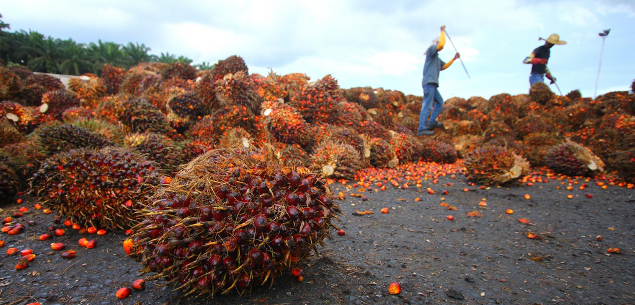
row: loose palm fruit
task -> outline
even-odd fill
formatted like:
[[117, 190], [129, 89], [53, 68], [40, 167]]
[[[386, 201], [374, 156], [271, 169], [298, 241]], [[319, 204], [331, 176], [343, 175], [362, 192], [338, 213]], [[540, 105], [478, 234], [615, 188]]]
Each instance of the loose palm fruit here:
[[127, 287], [122, 287], [124, 288], [120, 288], [116, 293], [116, 297], [119, 299], [123, 299], [129, 296], [131, 291], [131, 289]]
[[131, 286], [132, 286], [133, 289], [137, 290], [141, 290], [145, 289], [145, 280], [143, 279], [138, 279], [134, 281]]

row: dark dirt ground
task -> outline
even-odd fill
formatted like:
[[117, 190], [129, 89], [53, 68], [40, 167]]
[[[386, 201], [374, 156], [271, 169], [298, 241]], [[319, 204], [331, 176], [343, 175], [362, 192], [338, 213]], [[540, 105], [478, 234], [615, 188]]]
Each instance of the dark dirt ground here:
[[[566, 190], [567, 180], [551, 180], [547, 183], [484, 189], [469, 185], [461, 174], [454, 179], [449, 176], [440, 177], [437, 185], [426, 179], [421, 188], [396, 189], [391, 186], [384, 192], [366, 191], [367, 201], [349, 196], [340, 203], [344, 212], [338, 225], [347, 232], [345, 236], [332, 235], [332, 239], [325, 240], [326, 245], [301, 266], [304, 271], [304, 282], [298, 282], [288, 272], [271, 287], [254, 288], [251, 294], [242, 297], [234, 294], [203, 298], [183, 298], [170, 287], [161, 287], [159, 280], [147, 281], [145, 291], [133, 291], [127, 299], [119, 300], [114, 296], [118, 288], [130, 285], [133, 280], [150, 276], [139, 274], [140, 263], [125, 256], [121, 243], [126, 237], [123, 232], [110, 232], [105, 235], [90, 234], [87, 239], [97, 239], [96, 249], [85, 249], [76, 244], [82, 234], [61, 224], [55, 226], [66, 229], [66, 235], [39, 242], [38, 235], [48, 232], [55, 215], [33, 209], [34, 201], [25, 196], [22, 204], [2, 206], [1, 217], [11, 216], [22, 205], [31, 210], [18, 220], [23, 223], [34, 219], [35, 225], [25, 225], [25, 230], [17, 235], [0, 234], [6, 245], [0, 249], [0, 304], [22, 305], [37, 301], [43, 304], [431, 304], [439, 303], [468, 304], [635, 304], [635, 189], [613, 186], [603, 189], [591, 178], [585, 191], [578, 188], [586, 181], [578, 179], [572, 190]], [[18, 257], [5, 255], [9, 247], [32, 249], [38, 257], [24, 270], [14, 270]], [[60, 241], [78, 252], [74, 259], [63, 259], [58, 251], [51, 251], [50, 243]], [[399, 282], [403, 290], [399, 295], [390, 295], [387, 288], [391, 282]], [[330, 186], [335, 194], [341, 191], [358, 192], [358, 188], [349, 189], [339, 182]], [[375, 212], [371, 215], [352, 216], [356, 210]], [[451, 211], [440, 205], [442, 201], [454, 206], [459, 210]], [[467, 212], [479, 210], [483, 217], [468, 217]], [[609, 254], [607, 248], [619, 247], [621, 254]], [[527, 232], [538, 234], [543, 239], [528, 239]], [[486, 199], [489, 208], [477, 207], [482, 198]], [[518, 218], [529, 218], [532, 224], [521, 224]], [[384, 207], [391, 209], [387, 215], [379, 211]], [[515, 210], [511, 216], [505, 213], [507, 208]], [[454, 215], [454, 221], [446, 220], [447, 215]], [[428, 186], [436, 194], [427, 194]], [[593, 194], [593, 199], [585, 197], [585, 193]], [[525, 194], [531, 194], [529, 201], [524, 198]], [[604, 240], [595, 240], [599, 234]]]

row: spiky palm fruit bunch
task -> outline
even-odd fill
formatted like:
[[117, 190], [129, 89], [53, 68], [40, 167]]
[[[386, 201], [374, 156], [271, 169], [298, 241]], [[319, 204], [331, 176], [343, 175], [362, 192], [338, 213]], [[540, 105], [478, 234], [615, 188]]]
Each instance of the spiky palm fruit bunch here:
[[188, 91], [182, 88], [175, 87], [169, 91], [166, 105], [167, 113], [167, 117], [173, 127], [182, 126], [180, 125], [187, 127], [193, 123], [202, 119], [205, 115], [209, 114], [207, 107], [194, 91]]
[[0, 118], [5, 118], [11, 120], [16, 127], [19, 131], [26, 134], [31, 132], [37, 123], [36, 120], [37, 115], [32, 109], [17, 103], [6, 101], [2, 101], [4, 102], [0, 102]]
[[24, 80], [24, 87], [28, 87], [35, 84], [39, 85], [43, 87], [48, 91], [52, 91], [65, 88], [63, 83], [57, 78], [50, 75], [44, 74], [34, 73], [30, 73]]
[[482, 137], [478, 135], [462, 135], [464, 136], [459, 136], [454, 139], [454, 148], [457, 153], [457, 157], [464, 158], [468, 152], [473, 150], [482, 146]]
[[582, 97], [581, 93], [578, 89], [570, 91], [567, 95], [566, 93], [566, 97], [570, 99], [570, 101], [574, 101], [574, 102]]
[[301, 73], [292, 73], [281, 76], [278, 80], [287, 91], [289, 96], [293, 96], [308, 84], [311, 78], [306, 75], [307, 74]]
[[390, 144], [394, 149], [396, 157], [403, 163], [412, 162], [417, 162], [421, 155], [419, 148], [420, 143], [414, 136], [403, 133], [399, 133], [391, 131], [392, 136]]
[[185, 80], [193, 80], [196, 78], [197, 70], [196, 68], [187, 63], [175, 62], [169, 67], [161, 72], [161, 77], [165, 80], [175, 78], [179, 78]]
[[404, 108], [402, 111], [397, 114], [397, 125], [399, 125], [403, 126], [409, 130], [414, 133], [418, 130], [419, 122], [419, 112], [413, 112], [407, 108]]
[[16, 73], [9, 68], [3, 67], [5, 66], [0, 66], [0, 100], [15, 100], [20, 94], [23, 88], [23, 81], [19, 74]]
[[331, 75], [327, 75], [316, 82], [310, 83], [303, 87], [301, 91], [297, 92], [291, 98], [289, 104], [297, 109], [299, 112], [308, 123], [328, 123], [335, 110], [334, 105], [343, 100], [343, 96], [335, 79]]
[[363, 121], [355, 127], [357, 132], [361, 134], [365, 134], [373, 137], [377, 137], [386, 140], [390, 140], [390, 134], [388, 133], [388, 129], [374, 121]]
[[95, 110], [95, 116], [100, 119], [108, 122], [112, 124], [118, 124], [120, 118], [128, 106], [126, 105], [131, 101], [132, 97], [128, 95], [110, 95], [103, 98]]
[[625, 151], [616, 155], [610, 156], [607, 161], [607, 165], [611, 168], [617, 170], [618, 177], [627, 182], [635, 183], [635, 152], [631, 151]]
[[545, 156], [554, 146], [562, 143], [562, 139], [555, 133], [551, 132], [549, 133], [544, 132], [542, 133], [532, 133], [525, 136], [522, 140], [523, 147], [522, 150], [522, 155], [534, 167], [545, 166]]
[[452, 145], [449, 144], [442, 141], [431, 139], [421, 141], [417, 148], [421, 156], [421, 160], [429, 162], [432, 162], [448, 164], [453, 164], [457, 159], [457, 152]]
[[556, 172], [559, 173], [570, 176], [593, 176], [598, 173], [603, 171], [604, 167], [604, 162], [598, 157], [591, 152], [591, 150], [577, 143], [568, 140], [568, 141], [554, 147], [546, 154], [545, 158], [547, 166]]
[[219, 103], [216, 98], [215, 84], [214, 75], [210, 71], [206, 71], [195, 81], [195, 89], [199, 96], [207, 107], [214, 110], [220, 107]]
[[420, 96], [410, 95], [410, 94], [406, 96], [406, 103], [404, 107], [406, 109], [414, 113], [420, 113], [423, 98], [424, 97]]
[[374, 91], [370, 87], [366, 87], [362, 88], [358, 86], [357, 88], [353, 88], [346, 90], [345, 96], [348, 101], [357, 103], [361, 105], [367, 109], [371, 109], [376, 108], [380, 106], [381, 100]]
[[244, 129], [239, 127], [235, 127], [230, 129], [226, 131], [220, 136], [218, 144], [219, 148], [240, 149], [244, 149], [248, 148], [253, 145], [252, 142], [253, 140], [250, 134]]
[[399, 160], [396, 155], [394, 148], [390, 143], [383, 139], [374, 137], [367, 135], [362, 135], [363, 138], [368, 149], [368, 155], [367, 159], [370, 164], [371, 165], [378, 168], [395, 167], [399, 164]]
[[88, 149], [78, 149], [57, 154], [43, 161], [41, 166], [30, 181], [30, 195], [39, 197], [41, 203], [62, 215], [83, 226], [92, 226], [109, 229], [121, 228], [128, 229], [139, 221], [139, 211], [148, 204], [147, 197], [152, 187], [158, 184], [159, 179], [155, 169], [155, 164], [138, 155], [134, 154], [123, 148], [107, 147], [100, 150]]
[[516, 137], [511, 127], [505, 123], [501, 121], [492, 121], [484, 131], [483, 134], [484, 142], [494, 138], [501, 137], [508, 138], [512, 139]]
[[596, 100], [596, 105], [604, 114], [617, 113], [624, 113], [632, 115], [635, 115], [635, 95], [630, 94], [626, 91], [619, 91], [617, 92], [610, 92], [600, 96]]
[[[376, 115], [373, 116], [373, 120], [388, 129], [393, 129], [395, 125], [395, 121], [397, 113], [387, 109], [383, 109], [381, 108], [377, 111]], [[370, 114], [371, 110], [369, 110]]]
[[625, 114], [614, 113], [603, 116], [597, 125], [591, 138], [587, 145], [592, 148], [595, 153], [604, 159], [608, 159], [609, 154], [616, 152], [625, 151], [633, 149], [635, 141], [635, 116]]
[[167, 174], [172, 174], [176, 172], [179, 165], [185, 164], [190, 161], [187, 154], [183, 154], [181, 150], [174, 141], [161, 134], [149, 133], [134, 133], [127, 135], [124, 139], [124, 146], [143, 156], [148, 160], [156, 163], [161, 171]]
[[[297, 144], [290, 144], [278, 142], [274, 142], [270, 144], [274, 147], [274, 154], [281, 164], [292, 167], [310, 167], [311, 161], [310, 162], [311, 155], [308, 154], [307, 151]], [[263, 148], [270, 142], [262, 143]]]
[[261, 116], [258, 117], [257, 125], [260, 132], [268, 132], [275, 141], [291, 144], [297, 144], [303, 147], [309, 147], [313, 144], [315, 140], [311, 134], [307, 123], [296, 109], [286, 104], [275, 101], [264, 101], [261, 106]]
[[66, 90], [56, 90], [45, 93], [42, 97], [42, 107], [40, 107], [40, 111], [58, 120], [62, 120], [62, 115], [65, 110], [69, 108], [81, 106], [80, 101], [76, 94]]
[[334, 107], [334, 115], [331, 116], [330, 121], [331, 124], [340, 126], [353, 127], [357, 126], [361, 121], [366, 119], [366, 112], [364, 108], [359, 104], [350, 102], [343, 101], [338, 103]]
[[20, 186], [27, 186], [26, 182], [28, 178], [32, 177], [35, 172], [39, 169], [41, 161], [45, 159], [46, 157], [41, 151], [33, 139], [28, 139], [25, 141], [4, 146], [0, 150], [0, 154], [3, 153], [6, 155], [11, 156], [17, 166], [14, 169], [20, 181]]
[[0, 120], [0, 148], [7, 146], [12, 144], [21, 142], [25, 140], [25, 136], [11, 123], [5, 117]]
[[214, 86], [217, 101], [219, 102], [221, 106], [225, 106], [236, 105], [246, 107], [255, 114], [260, 110], [260, 105], [262, 102], [262, 98], [256, 93], [255, 88], [248, 75], [245, 71], [239, 71], [235, 73], [228, 73], [221, 79], [217, 80]]
[[38, 144], [46, 155], [52, 155], [59, 152], [63, 152], [78, 148], [102, 148], [108, 146], [112, 146], [114, 143], [109, 140], [104, 136], [100, 134], [81, 127], [80, 127], [69, 124], [52, 123], [43, 125], [34, 131], [36, 138]]
[[404, 94], [400, 91], [394, 90], [386, 90], [384, 94], [383, 99], [382, 105], [388, 110], [393, 113], [397, 113], [403, 109], [405, 105], [406, 98]]
[[214, 129], [210, 130], [214, 133], [214, 138], [217, 139], [224, 133], [229, 130], [236, 127], [240, 127], [251, 134], [255, 131], [256, 117], [254, 113], [247, 107], [235, 105], [224, 107], [217, 110], [211, 115], [212, 123], [209, 127]]
[[452, 136], [457, 137], [467, 135], [479, 135], [483, 132], [477, 122], [468, 120], [462, 120], [452, 124], [447, 124], [448, 129], [451, 129]]
[[504, 147], [500, 146], [487, 146], [473, 150], [466, 155], [465, 160], [466, 173], [469, 179], [482, 184], [491, 185], [500, 185], [513, 182], [518, 180], [529, 173], [529, 164], [525, 159]]
[[311, 156], [311, 168], [317, 172], [321, 172], [324, 177], [336, 178], [340, 178], [349, 180], [354, 178], [355, 174], [363, 167], [363, 162], [359, 153], [353, 146], [340, 141], [325, 141], [316, 145]]
[[218, 138], [223, 134], [223, 131], [218, 130], [216, 127], [215, 120], [211, 116], [207, 116], [202, 119], [194, 124], [190, 128], [187, 132], [188, 138], [195, 139], [203, 143], [208, 143], [214, 146], [218, 142]]
[[106, 94], [119, 94], [120, 86], [123, 81], [125, 77], [125, 70], [121, 68], [115, 67], [108, 64], [103, 64], [101, 71], [100, 80], [101, 80], [106, 90]]
[[285, 85], [280, 81], [282, 77], [271, 71], [266, 78], [259, 74], [251, 74], [250, 77], [251, 81], [254, 85], [254, 89], [257, 94], [264, 100], [271, 100], [286, 99], [288, 96], [288, 92]]
[[447, 121], [451, 120], [458, 121], [464, 120], [466, 119], [465, 115], [468, 111], [474, 109], [469, 107], [468, 109], [469, 105], [465, 99], [457, 97], [453, 97], [444, 102], [441, 113], [439, 115], [438, 120], [443, 121]]
[[226, 74], [240, 72], [238, 71], [243, 71], [248, 75], [248, 68], [243, 58], [237, 55], [233, 55], [223, 60], [220, 60], [217, 62], [212, 70], [211, 75], [214, 82], [223, 78]]
[[[364, 157], [364, 140], [362, 137], [355, 129], [349, 127], [330, 125], [325, 127], [325, 131], [322, 137], [316, 136], [316, 142], [331, 141], [340, 141], [350, 145], [359, 153], [361, 157]], [[369, 156], [365, 156], [366, 158]]]
[[532, 133], [551, 132], [556, 129], [554, 125], [549, 123], [548, 118], [542, 116], [530, 114], [516, 121], [513, 126], [514, 131], [520, 139], [527, 135]]
[[332, 222], [341, 209], [330, 197], [330, 191], [325, 180], [314, 173], [302, 168], [295, 169], [284, 167], [268, 154], [256, 151], [220, 149], [208, 152], [193, 161], [176, 176], [170, 184], [156, 193], [154, 206], [144, 211], [145, 219], [132, 229], [136, 232], [132, 237], [132, 253], [140, 258], [145, 272], [156, 272], [170, 284], [189, 294], [214, 294], [227, 293], [234, 290], [241, 294], [249, 292], [252, 287], [271, 283], [287, 269], [304, 261], [313, 249], [325, 239], [335, 226]]
[[551, 91], [548, 85], [543, 82], [538, 82], [533, 84], [530, 88], [529, 94], [531, 98], [531, 100], [537, 103], [544, 105], [551, 99], [556, 95]]
[[68, 89], [71, 91], [76, 93], [79, 98], [82, 105], [91, 109], [95, 109], [101, 100], [106, 94], [106, 89], [101, 80], [93, 75], [83, 75], [89, 78], [88, 80], [84, 80], [79, 78], [71, 78], [68, 82]]
[[138, 96], [157, 85], [160, 81], [160, 76], [153, 74], [147, 74], [147, 71], [142, 71], [130, 69], [126, 74], [121, 84], [119, 93], [127, 94], [135, 96]]
[[147, 132], [145, 131], [160, 133], [166, 133], [170, 128], [166, 116], [151, 103], [143, 99], [135, 99], [126, 104], [123, 112], [119, 117], [119, 119], [129, 132]]
[[487, 103], [481, 105], [483, 108], [483, 112], [489, 115], [492, 121], [499, 120], [503, 120], [507, 118], [512, 119], [504, 122], [511, 125], [519, 116], [518, 106], [514, 101], [511, 95], [504, 93], [496, 95], [492, 96]]
[[560, 111], [561, 113], [565, 114], [568, 119], [565, 125], [567, 130], [575, 131], [580, 129], [584, 126], [590, 123], [596, 119], [596, 118], [592, 110], [592, 106], [589, 101], [584, 99], [579, 99], [576, 103], [565, 108]]
[[73, 107], [65, 110], [62, 114], [62, 121], [66, 122], [71, 121], [86, 119], [92, 118], [94, 113], [88, 109], [83, 107]]

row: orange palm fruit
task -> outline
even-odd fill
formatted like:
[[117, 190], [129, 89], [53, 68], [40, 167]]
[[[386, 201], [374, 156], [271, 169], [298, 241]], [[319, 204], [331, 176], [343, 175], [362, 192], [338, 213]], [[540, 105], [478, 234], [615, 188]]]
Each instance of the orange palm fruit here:
[[76, 251], [72, 250], [68, 250], [68, 251], [63, 252], [61, 256], [66, 259], [71, 259], [75, 257]]
[[116, 293], [116, 297], [119, 299], [123, 299], [129, 296], [131, 289], [127, 287], [122, 287], [124, 288], [120, 288]]
[[65, 248], [65, 244], [61, 242], [57, 242], [59, 243], [51, 243], [51, 248], [54, 250], [61, 250]]
[[93, 249], [95, 247], [96, 243], [96, 242], [94, 239], [89, 241], [86, 244], [86, 248], [89, 249]]
[[21, 257], [18, 261], [15, 267], [15, 269], [20, 270], [25, 268], [28, 267], [29, 263], [28, 259], [25, 257]]
[[88, 240], [85, 238], [80, 238], [78, 242], [80, 246], [85, 247], [87, 246]]
[[388, 289], [390, 294], [393, 295], [399, 294], [401, 292], [401, 288], [399, 283], [395, 282], [394, 282], [390, 284]]
[[138, 279], [134, 281], [131, 286], [132, 286], [133, 289], [137, 290], [141, 290], [145, 289], [145, 280], [143, 279]]
[[92, 226], [88, 228], [87, 231], [88, 233], [92, 234], [98, 231], [97, 230], [94, 226]]
[[127, 255], [131, 255], [130, 254], [132, 250], [133, 243], [132, 239], [126, 239], [123, 243], [123, 248]]
[[383, 213], [389, 213], [389, 209], [387, 208], [382, 208], [381, 211]]

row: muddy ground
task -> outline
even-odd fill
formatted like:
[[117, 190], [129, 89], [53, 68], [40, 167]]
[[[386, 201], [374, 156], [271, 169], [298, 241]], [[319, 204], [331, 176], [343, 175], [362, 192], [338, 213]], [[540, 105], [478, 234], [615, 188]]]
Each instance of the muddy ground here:
[[[0, 304], [20, 305], [35, 302], [46, 304], [432, 304], [440, 303], [463, 304], [635, 304], [635, 190], [612, 185], [603, 190], [595, 180], [576, 179], [571, 190], [564, 188], [570, 183], [565, 179], [533, 184], [484, 189], [468, 184], [464, 176], [440, 177], [437, 185], [426, 179], [420, 188], [401, 189], [389, 186], [386, 191], [366, 191], [367, 201], [349, 195], [359, 192], [359, 187], [350, 189], [338, 182], [331, 186], [335, 194], [341, 191], [348, 194], [345, 201], [339, 201], [344, 212], [338, 225], [346, 232], [345, 236], [332, 235], [318, 253], [302, 264], [305, 280], [299, 283], [288, 273], [277, 280], [273, 287], [254, 288], [250, 295], [240, 296], [233, 294], [213, 297], [184, 298], [170, 287], [162, 287], [159, 280], [147, 281], [145, 291], [133, 291], [129, 298], [119, 300], [114, 296], [118, 288], [130, 285], [133, 280], [150, 276], [139, 274], [139, 262], [126, 257], [121, 245], [126, 236], [121, 232], [87, 236], [98, 241], [94, 249], [81, 248], [76, 242], [84, 236], [69, 227], [52, 223], [56, 213], [46, 215], [32, 207], [36, 202], [24, 196], [24, 202], [2, 207], [2, 220], [23, 206], [31, 210], [18, 220], [25, 225], [30, 219], [36, 222], [17, 235], [0, 234], [6, 245], [0, 249]], [[4, 254], [9, 247], [32, 249], [38, 257], [24, 270], [14, 270], [18, 257]], [[78, 252], [74, 259], [65, 259], [49, 247], [51, 243], [60, 241]], [[52, 225], [66, 229], [66, 234], [44, 242], [37, 239]], [[397, 295], [390, 295], [387, 288], [391, 282], [399, 282], [403, 290]], [[353, 212], [367, 210], [374, 214], [354, 217]], [[608, 253], [608, 248], [620, 248], [621, 255]], [[477, 210], [483, 217], [468, 217], [468, 213]], [[528, 239], [527, 232], [539, 235], [537, 239]], [[488, 208], [478, 207], [484, 197]], [[532, 222], [524, 225], [519, 218], [527, 218]], [[449, 211], [441, 202], [457, 208]], [[384, 207], [389, 208], [389, 214], [379, 212]], [[447, 219], [448, 214], [454, 216], [453, 222]], [[586, 183], [587, 187], [580, 191], [579, 186]], [[506, 214], [506, 209], [513, 209], [513, 214]], [[427, 188], [435, 191], [429, 195]]]

